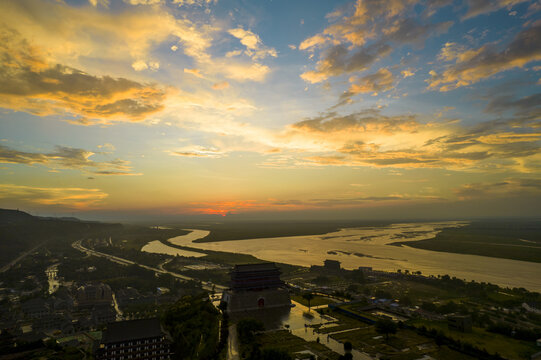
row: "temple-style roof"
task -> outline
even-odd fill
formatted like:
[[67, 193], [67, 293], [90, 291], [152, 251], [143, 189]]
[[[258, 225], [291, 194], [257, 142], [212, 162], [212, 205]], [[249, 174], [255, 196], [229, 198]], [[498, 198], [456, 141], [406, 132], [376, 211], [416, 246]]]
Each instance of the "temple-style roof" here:
[[265, 263], [261, 263], [245, 264], [235, 265], [233, 272], [245, 272], [264, 271], [268, 271], [279, 270], [276, 266], [274, 262], [263, 262]]
[[108, 324], [101, 342], [105, 344], [110, 343], [114, 343], [140, 339], [158, 337], [163, 335], [160, 325], [159, 319], [155, 318], [150, 319], [144, 319], [124, 321], [116, 322]]
[[274, 263], [268, 262], [266, 263], [247, 264], [239, 265], [235, 265], [234, 269], [231, 272], [231, 288], [234, 290], [253, 290], [269, 288], [277, 288], [283, 286], [284, 284], [280, 279], [280, 275], [281, 273]]

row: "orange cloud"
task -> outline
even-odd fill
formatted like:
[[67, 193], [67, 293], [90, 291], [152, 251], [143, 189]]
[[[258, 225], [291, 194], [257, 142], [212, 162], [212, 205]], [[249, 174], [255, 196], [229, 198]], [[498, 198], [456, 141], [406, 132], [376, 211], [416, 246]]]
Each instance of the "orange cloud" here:
[[430, 196], [410, 196], [398, 194], [392, 194], [380, 196], [361, 196], [353, 197], [349, 196], [328, 198], [320, 198], [304, 200], [287, 200], [269, 199], [265, 201], [248, 200], [240, 201], [195, 202], [189, 204], [189, 208], [188, 212], [198, 214], [220, 215], [225, 216], [231, 214], [236, 214], [250, 212], [263, 212], [286, 211], [334, 208], [340, 209], [370, 206], [376, 203], [389, 202], [418, 201], [426, 201], [441, 200], [441, 198]]
[[[438, 168], [460, 170], [502, 171], [512, 169], [523, 173], [534, 172], [540, 161], [541, 137], [536, 127], [532, 126], [528, 116], [523, 121], [517, 120], [487, 122], [473, 127], [461, 127], [457, 122], [421, 122], [416, 115], [394, 116], [385, 116], [378, 110], [371, 109], [343, 116], [335, 113], [329, 113], [293, 124], [282, 136], [284, 143], [280, 147], [285, 150], [279, 155], [268, 155], [267, 159], [262, 165], [267, 167], [312, 166], [359, 166], [409, 168]], [[296, 149], [295, 156], [286, 149]], [[301, 159], [297, 149], [303, 150]]]
[[220, 82], [213, 84], [212, 89], [217, 90], [221, 90], [229, 88], [230, 84], [226, 81], [221, 81], [223, 82]]
[[350, 86], [349, 92], [353, 94], [364, 93], [372, 93], [377, 96], [378, 92], [391, 90], [395, 79], [392, 74], [389, 70], [385, 68], [380, 68], [376, 73], [365, 76], [358, 78], [354, 77], [350, 78], [351, 88]]
[[164, 91], [152, 85], [143, 84], [123, 78], [102, 77], [90, 75], [76, 69], [58, 64], [50, 64], [45, 61], [39, 50], [31, 45], [14, 30], [0, 28], [0, 55], [3, 59], [0, 69], [0, 106], [18, 111], [25, 111], [38, 116], [71, 114], [80, 118], [72, 121], [83, 124], [108, 123], [115, 121], [140, 121], [161, 110], [165, 95]]

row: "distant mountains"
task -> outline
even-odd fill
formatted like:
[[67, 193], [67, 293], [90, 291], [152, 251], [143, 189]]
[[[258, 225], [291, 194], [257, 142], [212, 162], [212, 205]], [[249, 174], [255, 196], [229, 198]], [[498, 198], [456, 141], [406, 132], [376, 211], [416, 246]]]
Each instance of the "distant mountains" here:
[[120, 229], [123, 226], [119, 224], [112, 224], [81, 220], [74, 217], [43, 217], [33, 216], [23, 211], [8, 209], [0, 209], [0, 266], [6, 264], [14, 259], [20, 254], [33, 248], [42, 243], [48, 246], [59, 246], [64, 247], [69, 250], [69, 244], [83, 236], [104, 236], [112, 230]]
[[[76, 217], [50, 217], [34, 216], [27, 213], [19, 210], [5, 209], [0, 209], [0, 224], [14, 224], [24, 222], [39, 220], [54, 220], [65, 221], [84, 222]], [[91, 222], [93, 221], [83, 221], [85, 222]]]
[[23, 222], [32, 221], [35, 217], [23, 211], [16, 210], [4, 209], [0, 209], [0, 224], [15, 224]]

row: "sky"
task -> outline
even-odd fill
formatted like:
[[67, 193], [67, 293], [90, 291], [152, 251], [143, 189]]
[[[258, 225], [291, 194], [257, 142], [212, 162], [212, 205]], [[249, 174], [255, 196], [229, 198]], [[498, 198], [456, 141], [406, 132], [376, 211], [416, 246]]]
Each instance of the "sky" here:
[[40, 215], [73, 215], [85, 218], [203, 217], [336, 218], [448, 218], [508, 216], [541, 216], [541, 1], [503, 0], [368, 0], [346, 1], [136, 0], [8, 0], [0, 2], [0, 208], [16, 208]]

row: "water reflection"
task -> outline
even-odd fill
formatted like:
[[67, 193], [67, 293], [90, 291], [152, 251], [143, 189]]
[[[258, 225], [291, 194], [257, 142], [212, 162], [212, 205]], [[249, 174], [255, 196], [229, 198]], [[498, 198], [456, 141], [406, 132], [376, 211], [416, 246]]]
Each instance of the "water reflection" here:
[[308, 266], [322, 263], [326, 259], [340, 260], [344, 268], [352, 269], [362, 266], [370, 266], [376, 269], [390, 271], [403, 270], [418, 271], [430, 275], [442, 275], [447, 274], [462, 279], [481, 281], [512, 287], [523, 287], [535, 291], [541, 291], [541, 269], [537, 263], [470, 255], [439, 252], [412, 248], [407, 246], [392, 246], [387, 244], [399, 241], [414, 241], [432, 238], [444, 228], [462, 226], [466, 222], [434, 222], [430, 223], [411, 223], [393, 224], [389, 226], [354, 228], [342, 229], [336, 232], [320, 235], [301, 236], [195, 243], [190, 238], [198, 237], [208, 232], [203, 230], [197, 233], [173, 238], [168, 241], [176, 244], [201, 249], [249, 254], [268, 261], [277, 261], [297, 265]]
[[[236, 322], [241, 319], [248, 318], [256, 319], [262, 322], [265, 326], [265, 330], [274, 330], [287, 329], [294, 335], [299, 337], [307, 341], [316, 341], [319, 337], [319, 342], [335, 352], [342, 355], [344, 354], [344, 347], [342, 343], [334, 339], [327, 334], [321, 334], [316, 331], [313, 326], [318, 325], [329, 326], [336, 320], [328, 316], [322, 316], [314, 310], [310, 312], [314, 317], [307, 317], [302, 314], [308, 312], [308, 308], [296, 302], [292, 301], [295, 307], [291, 308], [278, 308], [259, 310], [240, 312], [231, 314], [231, 318], [232, 322]], [[353, 349], [353, 359], [358, 360], [367, 360], [372, 357]]]

